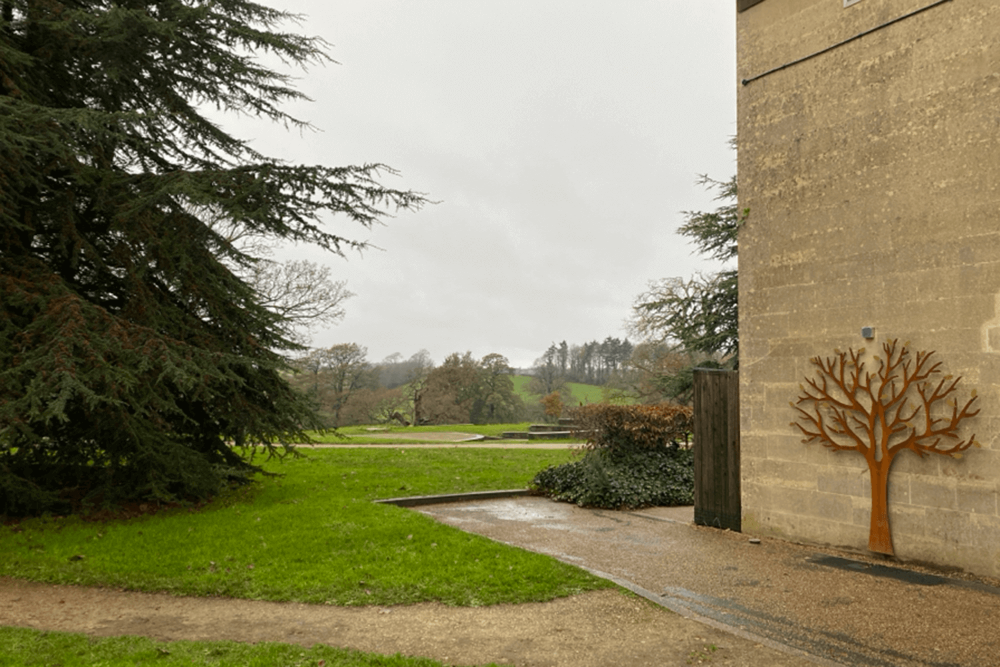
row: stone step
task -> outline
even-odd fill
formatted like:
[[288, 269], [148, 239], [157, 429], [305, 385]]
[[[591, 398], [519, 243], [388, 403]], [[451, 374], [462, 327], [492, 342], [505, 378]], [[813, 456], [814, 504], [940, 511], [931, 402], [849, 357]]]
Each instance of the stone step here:
[[533, 424], [529, 426], [529, 432], [541, 432], [560, 431], [564, 431], [568, 430], [565, 426], [553, 424]]
[[527, 440], [541, 440], [565, 438], [569, 438], [574, 436], [574, 432], [564, 430], [562, 431], [529, 431], [527, 435]]

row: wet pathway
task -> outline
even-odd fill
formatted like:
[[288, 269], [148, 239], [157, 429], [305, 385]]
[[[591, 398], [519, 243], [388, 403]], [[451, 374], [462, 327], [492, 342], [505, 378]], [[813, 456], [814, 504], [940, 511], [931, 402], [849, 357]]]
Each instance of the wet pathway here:
[[691, 525], [693, 508], [654, 508], [632, 513], [583, 509], [536, 496], [423, 506], [419, 510], [450, 525], [569, 562], [609, 576], [676, 611], [718, 626], [725, 625], [751, 638], [761, 638], [801, 650], [828, 664], [867, 666], [1000, 666], [1000, 589], [980, 583], [947, 578], [932, 573], [894, 567], [769, 539], [754, 542], [746, 535]]

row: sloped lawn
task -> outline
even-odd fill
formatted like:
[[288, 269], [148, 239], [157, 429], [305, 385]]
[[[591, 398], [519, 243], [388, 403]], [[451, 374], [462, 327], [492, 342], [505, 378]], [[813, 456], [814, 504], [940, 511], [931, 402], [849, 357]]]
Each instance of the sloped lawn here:
[[128, 519], [88, 522], [76, 517], [52, 517], [28, 520], [0, 528], [0, 575], [54, 583], [112, 586], [137, 590], [344, 605], [393, 605], [436, 600], [452, 605], [468, 606], [540, 601], [610, 586], [608, 582], [547, 557], [500, 544], [441, 525], [417, 512], [371, 502], [377, 498], [526, 487], [537, 471], [570, 460], [571, 452], [558, 450], [414, 449], [342, 449], [309, 451], [301, 458], [267, 462], [267, 469], [283, 474], [235, 491], [202, 508], [181, 508]]

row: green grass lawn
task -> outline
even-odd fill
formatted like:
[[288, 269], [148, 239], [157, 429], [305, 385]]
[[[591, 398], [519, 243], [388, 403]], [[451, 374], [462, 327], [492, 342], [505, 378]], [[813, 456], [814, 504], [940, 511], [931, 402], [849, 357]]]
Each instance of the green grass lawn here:
[[205, 667], [274, 667], [440, 667], [442, 663], [430, 659], [371, 654], [321, 645], [306, 647], [276, 643], [201, 642], [185, 641], [162, 642], [140, 637], [94, 638], [78, 634], [43, 632], [29, 629], [0, 627], [0, 666], [47, 667], [133, 667], [137, 665], [155, 665], [159, 667]]
[[447, 604], [468, 606], [539, 601], [610, 586], [608, 582], [547, 557], [497, 543], [444, 526], [417, 512], [371, 502], [378, 498], [525, 487], [539, 469], [570, 460], [572, 453], [566, 450], [414, 449], [338, 449], [310, 451], [301, 458], [267, 462], [266, 469], [284, 474], [233, 492], [200, 510], [190, 508], [105, 523], [86, 522], [76, 517], [33, 519], [0, 528], [0, 575], [57, 583], [111, 586], [138, 590], [345, 605], [392, 605], [437, 600]]

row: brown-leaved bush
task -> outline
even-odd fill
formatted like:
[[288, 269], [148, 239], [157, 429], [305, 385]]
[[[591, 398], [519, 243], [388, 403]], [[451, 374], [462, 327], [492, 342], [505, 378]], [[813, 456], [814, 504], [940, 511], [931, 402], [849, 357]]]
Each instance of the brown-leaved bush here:
[[662, 403], [650, 405], [615, 405], [602, 403], [587, 405], [572, 409], [569, 414], [578, 429], [589, 437], [586, 446], [590, 449], [631, 450], [686, 445], [693, 427], [692, 408], [671, 403]]

